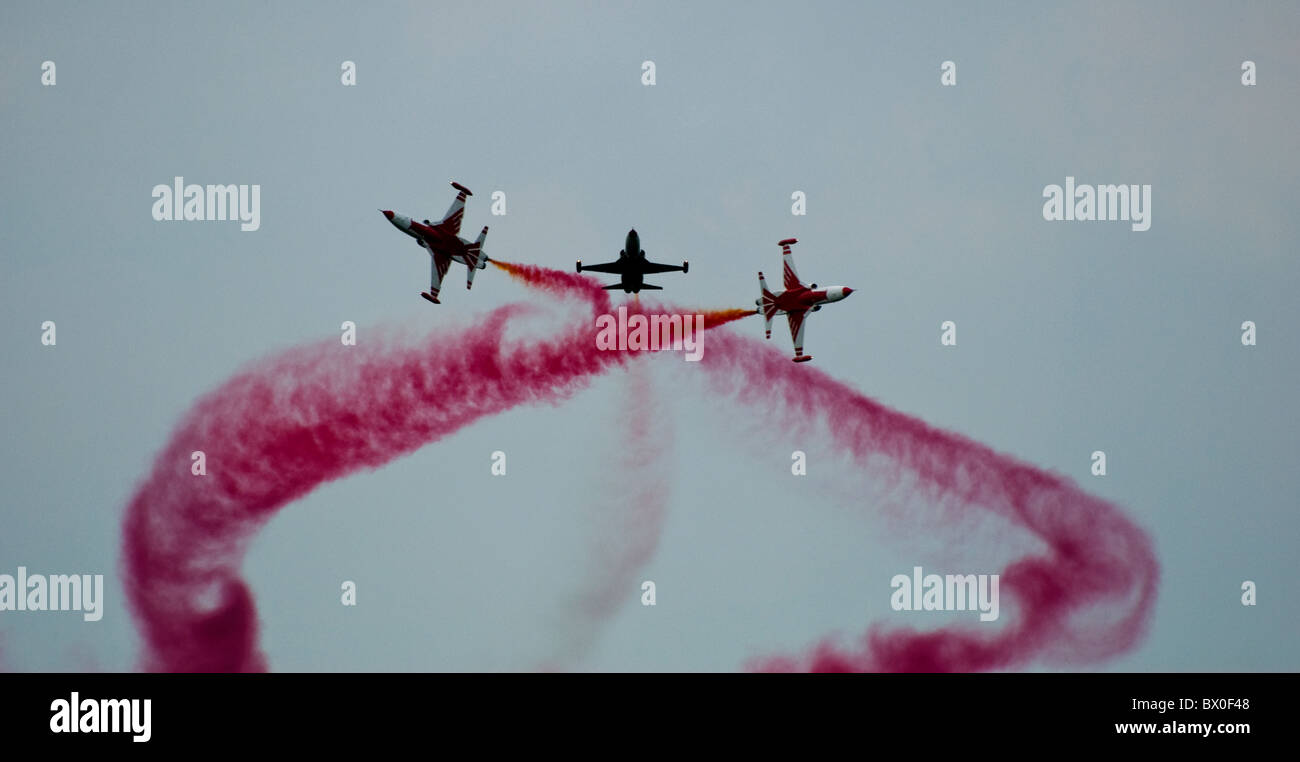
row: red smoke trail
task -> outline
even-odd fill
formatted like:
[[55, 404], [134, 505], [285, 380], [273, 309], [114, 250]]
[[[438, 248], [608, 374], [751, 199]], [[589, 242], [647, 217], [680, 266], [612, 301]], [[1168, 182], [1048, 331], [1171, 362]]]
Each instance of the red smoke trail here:
[[[596, 307], [603, 305], [604, 309], [599, 311], [608, 311], [610, 305], [607, 291], [594, 278], [532, 265], [525, 265], [490, 259], [491, 264], [507, 272], [515, 279], [528, 285], [559, 296], [578, 295], [587, 299]], [[753, 309], [720, 309], [708, 310], [642, 305], [637, 295], [633, 295], [631, 303], [627, 305], [629, 313], [649, 314], [667, 311], [679, 314], [703, 314], [705, 328], [709, 329], [758, 313]]]
[[[418, 346], [393, 348], [377, 340], [347, 348], [332, 340], [287, 351], [244, 370], [204, 397], [185, 415], [129, 504], [124, 525], [124, 570], [127, 592], [145, 642], [144, 667], [154, 671], [255, 671], [267, 668], [257, 645], [257, 620], [251, 592], [238, 573], [250, 537], [280, 508], [326, 482], [365, 468], [374, 468], [439, 439], [480, 418], [526, 403], [563, 401], [610, 364], [625, 361], [627, 353], [596, 351], [589, 321], [550, 340], [509, 346], [503, 333], [520, 307], [509, 305], [490, 312], [476, 327], [426, 339]], [[582, 290], [584, 278], [533, 267], [524, 275], [541, 284], [563, 284], [588, 298], [595, 313], [609, 310], [609, 299], [603, 290]], [[205, 452], [207, 476], [191, 474], [191, 452]]]
[[[364, 468], [373, 468], [439, 439], [480, 418], [526, 402], [558, 402], [579, 389], [591, 375], [624, 358], [624, 353], [595, 351], [588, 330], [572, 331], [547, 342], [507, 348], [502, 335], [517, 307], [507, 306], [491, 312], [477, 327], [426, 340], [419, 346], [393, 349], [374, 341], [347, 348], [332, 340], [292, 350], [244, 370], [198, 401], [181, 422], [129, 506], [124, 528], [126, 587], [146, 641], [145, 668], [178, 671], [242, 671], [266, 669], [257, 645], [256, 613], [250, 591], [237, 570], [251, 535], [280, 508], [323, 483]], [[190, 473], [191, 451], [204, 451], [208, 476], [195, 476]]]
[[753, 309], [723, 309], [716, 310], [688, 311], [694, 314], [703, 314], [705, 317], [704, 324], [706, 329], [712, 328], [726, 324], [745, 317], [757, 314]]
[[[1043, 655], [1069, 662], [1091, 662], [1126, 652], [1141, 638], [1153, 609], [1159, 570], [1148, 536], [1112, 504], [1087, 494], [1068, 480], [997, 453], [986, 446], [891, 410], [818, 370], [792, 364], [783, 353], [770, 350], [759, 342], [722, 331], [711, 334], [703, 357], [719, 395], [732, 394], [742, 403], [757, 406], [790, 426], [825, 425], [837, 447], [850, 454], [866, 471], [884, 455], [898, 472], [914, 475], [918, 492], [937, 501], [955, 501], [973, 510], [990, 511], [1044, 541], [1049, 552], [1020, 559], [1002, 571], [1000, 580], [1011, 622], [981, 628], [953, 627], [927, 632], [871, 629], [860, 650], [842, 650], [825, 641], [804, 658], [773, 658], [756, 665], [767, 670], [856, 671], [968, 671], [1009, 668]], [[707, 314], [709, 328], [755, 313], [750, 310], [722, 310]]]
[[889, 409], [815, 368], [795, 365], [781, 352], [771, 350], [758, 341], [721, 330], [711, 334], [703, 360], [716, 395], [730, 395], [777, 418], [772, 425], [814, 423], [826, 428], [835, 446], [851, 455], [866, 472], [885, 455], [898, 471], [911, 473], [925, 498], [956, 501], [967, 511], [988, 511], [1043, 540], [1047, 552], [1018, 559], [1000, 573], [1003, 614], [999, 622], [929, 631], [870, 629], [860, 648], [843, 650], [825, 641], [804, 657], [765, 659], [754, 666], [776, 671], [970, 671], [1012, 668], [1040, 656], [1067, 663], [1093, 662], [1131, 649], [1143, 635], [1153, 607], [1160, 572], [1147, 534], [1124, 517], [1116, 506], [1087, 494], [1069, 480], [999, 454], [984, 445]]
[[590, 302], [597, 312], [608, 312], [610, 304], [609, 292], [603, 289], [595, 279], [575, 273], [556, 270], [539, 266], [513, 263], [497, 260], [489, 260], [491, 264], [505, 271], [513, 278], [529, 286], [560, 296], [580, 296]]
[[[569, 633], [564, 639], [563, 649], [544, 666], [548, 669], [563, 668], [588, 652], [602, 625], [629, 601], [630, 591], [637, 590], [635, 575], [652, 557], [658, 545], [666, 513], [670, 485], [664, 475], [664, 462], [672, 437], [667, 417], [656, 415], [657, 402], [650, 379], [650, 368], [640, 363], [628, 366], [623, 404], [627, 416], [617, 419], [622, 434], [600, 491], [602, 498], [593, 508], [595, 568], [587, 573], [585, 583], [576, 593], [565, 624]], [[561, 297], [575, 292], [591, 300], [609, 294], [593, 279], [533, 266], [494, 261], [497, 266], [526, 284]], [[703, 314], [706, 330], [756, 313], [751, 309], [726, 309], [722, 310], [674, 310], [683, 314]], [[652, 314], [666, 308], [644, 305], [635, 293], [626, 305], [629, 313]]]
[[613, 572], [607, 576], [611, 583], [606, 585], [602, 595], [592, 596], [590, 603], [596, 613], [602, 614], [624, 599], [628, 586], [623, 583], [653, 556], [662, 530], [671, 481], [665, 471], [665, 461], [673, 439], [671, 421], [658, 407], [666, 402], [655, 396], [649, 364], [637, 363], [628, 366], [624, 400], [626, 416], [621, 421], [623, 428], [619, 451], [614, 455], [618, 459], [616, 500], [624, 500], [616, 524], [605, 532], [605, 567]]
[[[123, 570], [129, 601], [144, 640], [143, 667], [154, 671], [247, 671], [267, 668], [257, 644], [257, 616], [251, 592], [238, 571], [251, 536], [282, 507], [325, 483], [365, 468], [376, 468], [482, 418], [524, 403], [559, 403], [584, 386], [590, 377], [635, 354], [598, 351], [590, 319], [547, 341], [506, 342], [505, 331], [522, 307], [509, 305], [491, 312], [475, 326], [426, 338], [414, 346], [395, 346], [376, 339], [349, 348], [331, 340], [290, 350], [249, 366], [201, 399], [185, 414], [129, 503], [123, 527]], [[609, 295], [590, 278], [543, 268], [495, 263], [534, 286], [586, 298], [594, 314], [610, 311]], [[192, 452], [203, 451], [208, 475], [191, 474]]]
[[672, 483], [665, 463], [673, 438], [671, 419], [661, 413], [664, 402], [655, 395], [650, 364], [632, 363], [627, 365], [616, 424], [618, 435], [616, 446], [604, 454], [596, 499], [587, 506], [589, 523], [592, 527], [592, 560], [570, 605], [563, 607], [565, 634], [560, 652], [546, 665], [548, 669], [565, 668], [586, 655], [609, 619], [627, 606], [635, 606], [641, 591], [637, 574], [653, 556], [661, 538]]
[[[584, 386], [590, 377], [634, 355], [596, 350], [590, 321], [546, 341], [507, 342], [503, 335], [521, 308], [510, 304], [488, 314], [478, 325], [408, 346], [387, 346], [378, 341], [345, 348], [331, 340], [295, 349], [254, 364], [205, 396], [185, 415], [128, 506], [123, 529], [126, 590], [145, 642], [143, 666], [154, 670], [239, 671], [264, 669], [251, 591], [238, 573], [250, 537], [281, 507], [329, 480], [388, 462], [482, 418], [524, 403], [559, 403]], [[990, 633], [954, 627], [927, 633], [872, 630], [860, 651], [841, 651], [826, 643], [805, 659], [772, 659], [761, 666], [771, 669], [969, 670], [1007, 668], [1049, 652], [1076, 661], [1097, 660], [1128, 650], [1141, 635], [1153, 604], [1158, 570], [1148, 539], [1110, 504], [1085, 494], [1069, 482], [888, 409], [816, 370], [792, 365], [784, 355], [724, 331], [711, 335], [703, 359], [722, 395], [732, 393], [788, 420], [812, 415], [828, 428], [834, 441], [861, 461], [882, 453], [934, 490], [1002, 516], [1046, 542], [1047, 554], [1024, 558], [1002, 571], [1002, 587], [1015, 605], [1011, 622]], [[609, 295], [592, 279], [555, 270], [495, 263], [528, 283], [558, 294], [582, 295], [596, 314], [610, 311]], [[191, 475], [191, 452], [205, 452], [208, 475]], [[739, 319], [749, 311], [723, 311], [715, 320]]]

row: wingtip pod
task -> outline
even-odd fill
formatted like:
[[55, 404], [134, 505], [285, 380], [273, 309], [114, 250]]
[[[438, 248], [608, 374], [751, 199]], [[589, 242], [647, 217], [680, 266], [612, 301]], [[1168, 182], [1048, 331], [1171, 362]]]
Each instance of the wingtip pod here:
[[576, 272], [581, 273], [583, 268], [581, 260], [577, 260], [576, 263]]
[[787, 238], [778, 242], [778, 245], [783, 246], [793, 245], [797, 243], [797, 239], [793, 238]]
[[811, 355], [799, 355], [792, 358], [792, 361], [797, 363], [809, 361], [813, 359]]
[[471, 196], [474, 194], [469, 189], [457, 182], [453, 180], [450, 184], [454, 188], [467, 196]]
[[689, 262], [687, 261], [683, 261], [682, 270], [684, 274], [689, 272]]

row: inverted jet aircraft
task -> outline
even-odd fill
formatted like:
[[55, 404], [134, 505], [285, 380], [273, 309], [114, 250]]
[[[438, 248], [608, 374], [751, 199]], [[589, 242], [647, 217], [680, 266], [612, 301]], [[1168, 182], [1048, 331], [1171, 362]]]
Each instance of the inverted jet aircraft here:
[[627, 293], [637, 293], [641, 290], [663, 290], [660, 286], [644, 283], [643, 275], [675, 271], [688, 272], [689, 262], [683, 261], [682, 266], [654, 263], [647, 260], [645, 251], [640, 248], [640, 240], [636, 231], [632, 228], [627, 235], [624, 248], [619, 254], [619, 259], [608, 263], [584, 266], [581, 260], [577, 261], [577, 272], [589, 271], [616, 274], [621, 275], [621, 282], [603, 287], [608, 290], [621, 289]]
[[758, 273], [761, 296], [754, 301], [758, 306], [757, 313], [764, 316], [766, 338], [771, 339], [771, 322], [774, 315], [783, 314], [787, 316], [794, 346], [793, 362], [805, 362], [811, 360], [813, 356], [803, 354], [805, 320], [808, 313], [818, 311], [825, 304], [840, 301], [852, 293], [853, 289], [846, 287], [831, 287], [819, 290], [816, 283], [806, 286], [802, 284], [795, 268], [790, 247], [798, 241], [794, 237], [778, 242], [783, 251], [784, 277], [784, 291], [770, 292], [762, 272]]
[[481, 250], [489, 228], [485, 225], [477, 239], [471, 242], [459, 236], [466, 198], [473, 194], [470, 190], [452, 180], [451, 184], [459, 193], [440, 222], [432, 223], [427, 219], [417, 222], [408, 217], [389, 210], [381, 210], [387, 219], [397, 228], [413, 238], [431, 257], [431, 285], [429, 291], [420, 293], [423, 298], [435, 304], [441, 304], [438, 298], [444, 276], [453, 261], [467, 265], [467, 289], [471, 288], [477, 270], [485, 269], [490, 258]]

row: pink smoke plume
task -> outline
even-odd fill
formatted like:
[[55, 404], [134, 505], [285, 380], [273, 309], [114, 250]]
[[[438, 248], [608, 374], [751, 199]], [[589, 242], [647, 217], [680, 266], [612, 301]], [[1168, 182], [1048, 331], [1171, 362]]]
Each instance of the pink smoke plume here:
[[546, 669], [566, 668], [587, 654], [608, 621], [623, 608], [633, 604], [640, 587], [637, 573], [652, 559], [660, 541], [667, 513], [671, 482], [666, 476], [666, 461], [673, 438], [671, 421], [660, 406], [669, 403], [656, 395], [652, 381], [653, 367], [647, 363], [629, 363], [626, 368], [617, 422], [616, 446], [606, 451], [600, 459], [601, 473], [587, 508], [586, 522], [590, 527], [591, 557], [578, 587], [560, 610], [565, 618], [560, 648], [547, 664]]
[[1159, 568], [1148, 536], [1112, 504], [1086, 493], [1068, 480], [996, 452], [981, 444], [890, 409], [815, 368], [797, 365], [758, 341], [723, 331], [712, 333], [702, 364], [709, 370], [712, 392], [774, 415], [773, 425], [822, 426], [836, 448], [849, 454], [862, 469], [877, 468], [883, 455], [895, 477], [904, 472], [914, 477], [913, 488], [934, 500], [955, 501], [962, 512], [988, 512], [1042, 540], [1046, 553], [1020, 558], [1001, 571], [1001, 593], [1013, 610], [1012, 622], [994, 627], [957, 626], [931, 631], [870, 629], [859, 648], [842, 649], [824, 641], [805, 656], [767, 658], [752, 664], [757, 669], [775, 671], [973, 671], [1011, 668], [1043, 655], [1067, 663], [1086, 663], [1112, 657], [1132, 648], [1143, 635], [1154, 605]]
[[[635, 354], [597, 351], [590, 320], [547, 340], [510, 341], [505, 332], [523, 308], [512, 304], [490, 312], [475, 326], [408, 346], [340, 346], [332, 340], [294, 349], [252, 365], [200, 399], [181, 421], [129, 504], [123, 530], [126, 591], [144, 641], [143, 667], [177, 671], [250, 671], [268, 667], [257, 643], [257, 618], [251, 591], [238, 572], [248, 541], [278, 509], [326, 482], [365, 468], [376, 468], [477, 420], [524, 403], [561, 403], [595, 376]], [[952, 628], [927, 633], [871, 631], [860, 651], [842, 651], [823, 643], [810, 657], [770, 659], [758, 666], [768, 669], [978, 670], [1010, 667], [1049, 651], [1082, 661], [1104, 658], [1129, 649], [1140, 636], [1153, 604], [1158, 570], [1147, 536], [1114, 508], [1062, 479], [890, 410], [815, 369], [801, 368], [759, 342], [721, 331], [711, 333], [703, 363], [723, 394], [782, 416], [820, 419], [835, 443], [862, 461], [882, 453], [928, 486], [1030, 531], [1047, 542], [1048, 554], [1021, 559], [1002, 572], [1002, 587], [1019, 607], [1015, 622], [991, 634]], [[594, 314], [610, 311], [609, 295], [590, 278], [543, 268], [497, 263], [532, 286], [585, 300]], [[614, 557], [615, 566], [635, 569], [655, 548], [643, 538]], [[191, 452], [205, 452], [208, 476], [191, 475]], [[735, 310], [713, 313], [706, 325], [718, 325], [751, 313]]]
[[[504, 334], [521, 307], [509, 304], [491, 312], [475, 326], [429, 337], [414, 346], [389, 346], [377, 340], [346, 348], [333, 340], [293, 349], [250, 366], [199, 400], [183, 418], [129, 503], [123, 527], [123, 569], [128, 599], [144, 641], [143, 668], [168, 671], [260, 671], [268, 667], [257, 645], [257, 619], [252, 594], [238, 572], [250, 537], [282, 507], [325, 483], [365, 468], [375, 468], [437, 440], [481, 418], [527, 403], [559, 403], [586, 385], [591, 377], [636, 355], [597, 350], [590, 318], [548, 340], [509, 341]], [[531, 286], [584, 299], [594, 314], [610, 311], [609, 295], [591, 278], [545, 268], [497, 263]], [[191, 453], [203, 451], [208, 475], [191, 474]]]
[[[503, 334], [520, 307], [507, 305], [491, 312], [474, 327], [426, 339], [416, 346], [390, 347], [374, 341], [346, 348], [334, 340], [290, 350], [245, 369], [205, 396], [186, 414], [129, 503], [123, 529], [126, 590], [144, 640], [143, 667], [150, 670], [203, 672], [261, 671], [268, 667], [257, 645], [257, 617], [251, 592], [238, 572], [249, 539], [277, 510], [322, 484], [364, 468], [375, 468], [483, 418], [525, 403], [558, 403], [583, 387], [590, 377], [629, 355], [595, 350], [590, 320], [547, 341], [509, 344]], [[584, 296], [596, 313], [609, 311], [608, 295], [585, 277], [554, 271], [530, 273], [537, 283], [564, 284], [568, 292]], [[207, 476], [191, 474], [191, 452], [205, 453]]]

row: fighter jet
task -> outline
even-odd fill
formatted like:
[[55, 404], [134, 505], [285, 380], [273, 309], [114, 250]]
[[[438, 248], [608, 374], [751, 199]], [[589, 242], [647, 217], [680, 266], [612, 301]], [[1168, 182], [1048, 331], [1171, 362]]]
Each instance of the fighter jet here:
[[819, 290], [816, 283], [806, 286], [802, 284], [796, 271], [790, 246], [798, 242], [790, 237], [779, 242], [783, 250], [784, 276], [784, 290], [773, 293], [768, 288], [762, 272], [758, 273], [761, 296], [754, 301], [758, 306], [757, 313], [764, 316], [766, 338], [771, 339], [771, 320], [777, 314], [786, 314], [794, 344], [794, 362], [805, 362], [811, 360], [813, 356], [803, 354], [805, 320], [808, 313], [818, 311], [823, 305], [842, 300], [854, 291], [847, 287], [832, 287]]
[[466, 198], [473, 194], [470, 190], [452, 180], [451, 185], [459, 192], [444, 217], [436, 224], [425, 218], [422, 223], [413, 221], [410, 217], [385, 210], [380, 210], [394, 226], [414, 239], [431, 257], [431, 285], [429, 291], [420, 293], [423, 298], [435, 304], [441, 304], [438, 298], [443, 278], [453, 261], [467, 265], [467, 289], [471, 288], [477, 270], [485, 269], [490, 258], [481, 250], [489, 228], [485, 225], [477, 239], [471, 242], [459, 236]]
[[644, 283], [643, 275], [675, 271], [688, 272], [689, 263], [684, 260], [681, 266], [654, 263], [647, 260], [645, 251], [640, 248], [640, 240], [636, 231], [632, 228], [627, 235], [624, 250], [620, 251], [618, 260], [603, 264], [583, 266], [581, 260], [577, 261], [577, 272], [590, 271], [622, 275], [620, 283], [604, 286], [606, 290], [621, 289], [628, 293], [636, 293], [644, 289], [663, 290], [660, 286]]

